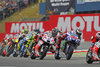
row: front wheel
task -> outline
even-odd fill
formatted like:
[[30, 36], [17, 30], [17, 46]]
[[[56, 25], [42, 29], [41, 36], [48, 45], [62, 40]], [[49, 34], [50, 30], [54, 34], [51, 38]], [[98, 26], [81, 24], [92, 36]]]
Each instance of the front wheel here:
[[29, 57], [32, 59], [36, 59], [35, 52], [33, 49], [31, 56]]
[[23, 54], [23, 55], [26, 59], [28, 57], [27, 53], [27, 49], [26, 48]]
[[89, 49], [86, 55], [86, 61], [88, 64], [92, 64], [93, 62], [92, 58], [89, 56], [91, 56], [90, 49]]
[[66, 59], [69, 60], [70, 60], [71, 56], [72, 58], [73, 50], [74, 50], [72, 46], [70, 46], [68, 50], [69, 51], [65, 51], [67, 52], [66, 55]]
[[0, 48], [0, 54], [1, 56], [4, 48], [4, 45], [3, 44]]
[[13, 57], [17, 57], [18, 55], [14, 50], [13, 55]]
[[7, 51], [7, 57], [8, 57], [13, 53], [14, 49], [14, 45], [9, 45]]
[[[43, 60], [43, 58], [46, 56], [48, 50], [48, 46], [45, 46], [44, 47], [42, 46], [40, 47], [40, 49], [39, 48], [40, 60]], [[40, 51], [43, 50], [43, 51]], [[44, 48], [42, 49], [42, 48]]]

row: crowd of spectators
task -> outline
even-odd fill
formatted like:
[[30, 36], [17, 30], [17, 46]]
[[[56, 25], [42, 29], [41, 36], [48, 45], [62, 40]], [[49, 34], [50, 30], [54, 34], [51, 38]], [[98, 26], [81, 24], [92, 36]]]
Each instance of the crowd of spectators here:
[[34, 2], [35, 3], [39, 0], [0, 0], [0, 20], [6, 19], [5, 18], [10, 16], [17, 11], [21, 11], [20, 10], [25, 8], [29, 5], [33, 3]]

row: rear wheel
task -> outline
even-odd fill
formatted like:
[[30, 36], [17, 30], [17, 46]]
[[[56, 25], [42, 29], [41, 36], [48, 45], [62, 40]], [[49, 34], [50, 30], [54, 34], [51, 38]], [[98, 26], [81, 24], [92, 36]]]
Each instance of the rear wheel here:
[[32, 51], [32, 53], [30, 57], [32, 59], [36, 59], [35, 52], [36, 51]]
[[90, 51], [90, 49], [89, 49], [86, 55], [86, 61], [88, 64], [92, 64], [93, 62], [92, 57]]

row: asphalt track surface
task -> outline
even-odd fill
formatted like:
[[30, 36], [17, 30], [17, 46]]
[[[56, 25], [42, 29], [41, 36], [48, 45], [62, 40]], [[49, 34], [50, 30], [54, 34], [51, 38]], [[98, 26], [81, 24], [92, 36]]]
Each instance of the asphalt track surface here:
[[[68, 66], [73, 67], [99, 67], [100, 65], [100, 63], [99, 62], [95, 62], [92, 64], [87, 64], [85, 58], [85, 53], [81, 53], [81, 55], [79, 54], [75, 56], [74, 54], [71, 59], [72, 60], [66, 60], [66, 58], [61, 58], [61, 60], [56, 60], [55, 61], [54, 56], [47, 56], [43, 59], [45, 60], [39, 60], [39, 58], [35, 59], [36, 60], [31, 60], [30, 57], [26, 58], [25, 58], [21, 57], [23, 58], [17, 57], [16, 58], [11, 56], [9, 57], [1, 57], [0, 55], [0, 67], [63, 67], [61, 66], [66, 67], [70, 67]], [[82, 41], [81, 45], [76, 49], [88, 49], [90, 46], [90, 42], [84, 43]]]

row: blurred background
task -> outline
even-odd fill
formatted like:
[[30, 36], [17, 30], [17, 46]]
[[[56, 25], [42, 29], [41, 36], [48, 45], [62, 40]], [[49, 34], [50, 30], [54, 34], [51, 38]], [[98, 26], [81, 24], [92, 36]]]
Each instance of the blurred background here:
[[0, 0], [0, 33], [4, 33], [5, 31], [5, 22], [13, 22], [28, 21], [44, 21], [49, 20], [49, 16], [52, 15], [66, 15], [81, 14], [97, 13], [100, 13], [100, 0], [60, 0], [62, 1], [58, 0], [59, 1], [55, 0]]

